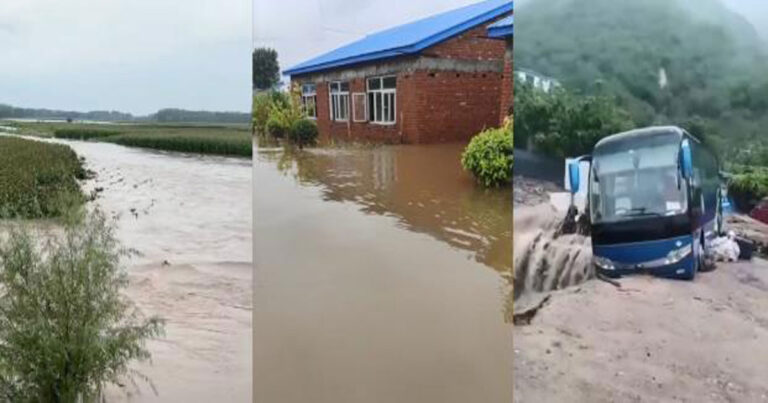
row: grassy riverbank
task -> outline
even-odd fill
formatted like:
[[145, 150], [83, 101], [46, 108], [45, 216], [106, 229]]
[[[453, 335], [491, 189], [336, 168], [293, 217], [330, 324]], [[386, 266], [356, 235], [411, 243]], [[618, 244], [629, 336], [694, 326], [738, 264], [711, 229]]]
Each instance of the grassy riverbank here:
[[0, 137], [0, 210], [0, 218], [40, 218], [60, 216], [73, 206], [82, 204], [84, 199], [76, 180], [84, 178], [85, 172], [81, 163], [74, 151], [67, 146], [9, 137]]
[[55, 122], [13, 122], [18, 134], [71, 139], [109, 142], [129, 146], [169, 151], [250, 157], [252, 153], [252, 139], [247, 125], [181, 124], [90, 124]]

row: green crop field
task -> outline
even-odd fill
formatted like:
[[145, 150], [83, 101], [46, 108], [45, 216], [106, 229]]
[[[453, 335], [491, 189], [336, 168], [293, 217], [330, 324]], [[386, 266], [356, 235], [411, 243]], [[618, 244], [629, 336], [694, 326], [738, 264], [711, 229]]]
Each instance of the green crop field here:
[[89, 124], [58, 122], [14, 122], [18, 134], [81, 140], [108, 142], [128, 146], [170, 151], [206, 154], [226, 155], [248, 157], [252, 156], [252, 139], [248, 125], [196, 124], [164, 124], [152, 123], [142, 124], [138, 123], [122, 124]]
[[76, 180], [85, 178], [85, 172], [79, 159], [70, 147], [11, 137], [0, 137], [0, 218], [37, 218], [56, 217], [63, 214], [74, 205], [81, 205], [85, 200]]

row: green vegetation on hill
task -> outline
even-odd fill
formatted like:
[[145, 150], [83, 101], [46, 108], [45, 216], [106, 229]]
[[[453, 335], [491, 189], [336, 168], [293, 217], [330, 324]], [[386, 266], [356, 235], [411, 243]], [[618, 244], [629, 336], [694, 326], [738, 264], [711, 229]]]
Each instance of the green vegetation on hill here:
[[[518, 7], [517, 14], [515, 53], [516, 66], [556, 78], [574, 98], [605, 97], [614, 101], [588, 113], [587, 120], [590, 130], [602, 128], [599, 133], [620, 129], [613, 119], [626, 111], [626, 127], [673, 124], [684, 127], [713, 147], [729, 170], [735, 170], [734, 164], [758, 167], [768, 167], [768, 137], [764, 132], [768, 126], [768, 47], [748, 21], [717, 0], [531, 0]], [[573, 120], [570, 114], [555, 118], [547, 114], [558, 101], [544, 96], [530, 96], [517, 93], [515, 103], [517, 140], [531, 142], [541, 150], [553, 154], [571, 153], [565, 139], [578, 138], [578, 130], [560, 130], [553, 120]], [[732, 179], [731, 188], [737, 198], [753, 201], [768, 194], [768, 176], [760, 169], [742, 170]], [[613, 107], [619, 112], [602, 119], [598, 112], [606, 112]], [[553, 140], [542, 144], [541, 138]]]
[[721, 5], [717, 0], [648, 0], [639, 2], [626, 0], [550, 0], [529, 2], [518, 10], [519, 22], [516, 26], [515, 61], [517, 66], [531, 69], [556, 78], [567, 88], [581, 94], [604, 94], [616, 97], [617, 105], [628, 110], [635, 125], [678, 124], [694, 119], [704, 120], [717, 137], [728, 137], [727, 141], [712, 140], [720, 151], [729, 155], [737, 151], [733, 139], [756, 140], [767, 120], [768, 104], [768, 59], [765, 46], [747, 22]]
[[0, 137], [0, 200], [0, 219], [15, 218], [34, 218], [57, 217], [67, 213], [71, 208], [83, 204], [84, 198], [76, 180], [85, 178], [85, 172], [79, 159], [69, 146], [45, 143], [38, 141], [7, 137]]

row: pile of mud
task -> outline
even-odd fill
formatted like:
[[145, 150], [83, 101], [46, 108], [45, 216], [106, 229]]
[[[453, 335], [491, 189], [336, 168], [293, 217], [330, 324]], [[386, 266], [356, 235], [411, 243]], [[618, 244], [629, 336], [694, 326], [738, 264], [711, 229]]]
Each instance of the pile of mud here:
[[572, 234], [556, 236], [557, 231], [562, 222], [562, 214], [549, 204], [547, 203], [529, 207], [527, 206], [516, 207], [514, 217], [514, 314], [522, 314], [543, 304], [546, 300], [548, 292], [579, 284], [595, 276], [591, 263], [591, 247], [590, 238], [582, 235]]

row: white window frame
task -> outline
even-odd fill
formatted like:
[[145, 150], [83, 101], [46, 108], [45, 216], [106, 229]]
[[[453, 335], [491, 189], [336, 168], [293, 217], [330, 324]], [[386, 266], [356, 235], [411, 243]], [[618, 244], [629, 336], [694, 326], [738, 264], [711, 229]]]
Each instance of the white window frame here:
[[[342, 84], [347, 84], [349, 87], [349, 82], [333, 81], [328, 84], [329, 94], [329, 102], [330, 120], [340, 122], [349, 122], [350, 102], [349, 90], [343, 92], [341, 89]], [[340, 113], [342, 109], [339, 107], [342, 99], [345, 100], [346, 109], [344, 117], [342, 119]], [[333, 85], [337, 86], [337, 90], [332, 90]], [[333, 99], [336, 98], [337, 101], [334, 106]]]
[[[301, 99], [303, 111], [304, 115], [308, 118], [313, 120], [317, 120], [317, 99], [316, 84], [312, 83], [304, 83], [301, 88]], [[314, 115], [310, 115], [308, 112], [307, 104], [310, 99], [312, 100]], [[312, 90], [307, 92], [306, 86], [311, 86]]]
[[[373, 115], [368, 117], [368, 121], [373, 124], [382, 125], [395, 125], [397, 122], [397, 80], [396, 76], [388, 75], [390, 76], [385, 76], [367, 77], [366, 82], [367, 96], [368, 104], [366, 110], [367, 114], [371, 115], [370, 110], [373, 107]], [[376, 119], [378, 110], [376, 102], [375, 103], [376, 94], [381, 94], [382, 100], [382, 111], [381, 113], [382, 119]], [[395, 88], [383, 88], [384, 80], [388, 78], [395, 78]], [[379, 80], [379, 89], [371, 89], [370, 84], [372, 80]], [[385, 116], [385, 111], [388, 111], [392, 109], [392, 120], [389, 120], [389, 116]], [[371, 95], [373, 95], [374, 102], [370, 102]], [[388, 99], [391, 99], [391, 105], [386, 105], [390, 103]]]
[[[363, 122], [368, 122], [368, 106], [367, 101], [368, 97], [367, 93], [363, 92], [357, 92], [352, 94], [351, 98], [352, 100], [352, 115], [353, 121], [358, 123]], [[360, 99], [362, 99], [363, 107], [363, 114], [362, 118], [358, 117], [356, 112], [357, 108], [355, 107]]]

